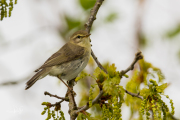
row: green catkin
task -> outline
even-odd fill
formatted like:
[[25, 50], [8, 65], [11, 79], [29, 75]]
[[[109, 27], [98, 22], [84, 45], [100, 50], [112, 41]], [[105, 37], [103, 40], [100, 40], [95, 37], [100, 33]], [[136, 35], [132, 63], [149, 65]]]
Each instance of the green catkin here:
[[157, 111], [156, 107], [155, 102], [154, 100], [151, 101], [152, 105], [151, 108], [152, 106], [153, 116], [155, 120], [157, 119], [156, 111]]
[[145, 105], [147, 101], [146, 99], [145, 99], [141, 101], [141, 112], [144, 116], [145, 106]]
[[52, 114], [52, 116], [54, 120], [55, 120], [55, 111], [53, 109]]
[[0, 17], [1, 21], [2, 21], [4, 17], [11, 17], [11, 14], [15, 3], [16, 4], [17, 4], [17, 0], [15, 0], [14, 4], [13, 2], [13, 0], [8, 1], [8, 2], [5, 0], [0, 0], [0, 7], [1, 5], [0, 14], [1, 12], [0, 16], [1, 18]]
[[147, 103], [146, 110], [146, 119], [149, 120], [150, 115], [149, 110], [149, 105]]
[[93, 92], [94, 86], [92, 84], [91, 87], [89, 91], [89, 107], [92, 107], [93, 96]]
[[161, 106], [158, 102], [157, 104], [158, 115], [158, 119], [161, 120], [162, 120], [161, 117]]
[[43, 115], [47, 112], [45, 111], [44, 111], [40, 114]]
[[65, 120], [64, 114], [63, 111], [60, 110], [59, 112], [61, 116], [60, 119], [61, 120]]
[[172, 111], [171, 109], [171, 113], [173, 116], [175, 111], [173, 110], [175, 109], [173, 105], [173, 100], [171, 98], [170, 101], [171, 107]]

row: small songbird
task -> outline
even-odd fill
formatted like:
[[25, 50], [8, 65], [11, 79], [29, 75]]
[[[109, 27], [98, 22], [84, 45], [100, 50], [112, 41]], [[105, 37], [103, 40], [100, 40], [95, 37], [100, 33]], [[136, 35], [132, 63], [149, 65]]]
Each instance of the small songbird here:
[[36, 70], [34, 71], [37, 72], [26, 84], [26, 86], [25, 90], [29, 89], [36, 81], [43, 78], [48, 75], [52, 76], [56, 76], [61, 80], [66, 80], [68, 81], [74, 79], [86, 66], [89, 60], [91, 53], [90, 34], [87, 32], [83, 30], [82, 30], [74, 33], [70, 38], [69, 42], [68, 42], [61, 48], [49, 58], [48, 58], [42, 66]]

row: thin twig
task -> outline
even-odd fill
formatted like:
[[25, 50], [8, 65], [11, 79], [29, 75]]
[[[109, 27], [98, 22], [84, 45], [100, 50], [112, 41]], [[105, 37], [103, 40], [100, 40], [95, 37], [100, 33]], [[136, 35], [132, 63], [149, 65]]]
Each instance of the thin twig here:
[[11, 81], [0, 83], [0, 86], [13, 85], [18, 84], [27, 80], [25, 79], [21, 80], [15, 81]]
[[142, 52], [137, 52], [135, 56], [134, 60], [129, 67], [125, 70], [123, 70], [121, 71], [119, 76], [120, 76], [121, 79], [123, 76], [124, 75], [129, 71], [134, 69], [134, 66], [137, 61], [141, 59], [143, 59], [143, 57], [141, 53]]
[[[101, 90], [97, 97], [92, 101], [92, 105], [96, 104], [99, 100], [103, 94], [104, 93], [103, 90]], [[76, 113], [81, 112], [81, 111], [89, 109], [89, 102], [86, 103], [88, 104], [84, 105], [86, 106], [80, 107], [81, 108], [77, 110]]]
[[93, 51], [91, 49], [91, 54], [97, 64], [100, 69], [102, 69], [105, 73], [109, 73], [107, 71], [101, 64], [98, 60]]
[[56, 95], [54, 95], [46, 91], [45, 90], [44, 95], [50, 95], [48, 96], [53, 97], [64, 100], [65, 101], [69, 101], [69, 98], [65, 97], [60, 97]]
[[[97, 0], [93, 8], [90, 13], [90, 16], [88, 20], [85, 24], [86, 25], [84, 25], [87, 32], [90, 33], [91, 28], [93, 23], [96, 18], [96, 15], [98, 11], [104, 0]], [[107, 73], [106, 69], [104, 69], [100, 62], [97, 60], [97, 58], [92, 50], [91, 49], [91, 54], [94, 59], [98, 65], [98, 67], [99, 67], [104, 71]]]
[[52, 104], [49, 106], [53, 107], [56, 106], [60, 106], [60, 104], [65, 100], [61, 100], [61, 101], [54, 103], [56, 104]]
[[125, 89], [124, 90], [125, 92], [133, 97], [136, 97], [141, 99], [142, 101], [143, 99], [143, 97], [138, 94], [137, 94], [130, 92]]
[[6, 82], [0, 83], [0, 86], [13, 85], [19, 84], [25, 81], [26, 81], [26, 80], [31, 78], [31, 75], [17, 80], [4, 80], [8, 82]]

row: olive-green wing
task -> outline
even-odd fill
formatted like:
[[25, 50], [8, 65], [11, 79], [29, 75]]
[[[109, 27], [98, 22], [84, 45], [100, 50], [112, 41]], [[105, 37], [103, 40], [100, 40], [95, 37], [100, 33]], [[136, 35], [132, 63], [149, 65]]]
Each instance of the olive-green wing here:
[[71, 61], [79, 58], [83, 56], [85, 52], [85, 48], [71, 43], [68, 43], [66, 44], [59, 50], [55, 53], [48, 59], [46, 61], [39, 69], [35, 70], [35, 72], [39, 71], [41, 69], [46, 67], [50, 67], [55, 65], [59, 65], [63, 63]]

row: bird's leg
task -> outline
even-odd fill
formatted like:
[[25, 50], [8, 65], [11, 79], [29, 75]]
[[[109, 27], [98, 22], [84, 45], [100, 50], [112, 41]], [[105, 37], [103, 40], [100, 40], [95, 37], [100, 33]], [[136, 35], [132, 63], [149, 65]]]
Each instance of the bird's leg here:
[[73, 89], [71, 88], [63, 81], [59, 75], [57, 77], [67, 86], [70, 91]]

